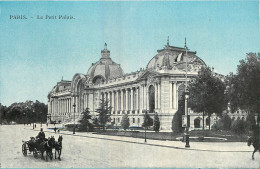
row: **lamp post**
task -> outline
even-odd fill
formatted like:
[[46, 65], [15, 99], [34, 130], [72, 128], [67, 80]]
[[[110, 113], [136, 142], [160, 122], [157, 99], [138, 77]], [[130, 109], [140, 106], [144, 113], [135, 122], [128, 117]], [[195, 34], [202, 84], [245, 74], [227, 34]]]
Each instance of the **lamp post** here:
[[76, 106], [75, 101], [73, 105], [74, 109], [74, 123], [73, 130], [73, 134], [75, 134], [75, 108]]
[[185, 132], [186, 139], [186, 143], [185, 147], [188, 148], [190, 147], [189, 142], [189, 118], [187, 106], [187, 102], [189, 97], [189, 92], [187, 90], [187, 56], [188, 48], [186, 44], [186, 36], [185, 39], [185, 48], [184, 46], [186, 53], [186, 67], [185, 71], [186, 69], [185, 84], [185, 93], [184, 91], [185, 95], [185, 114], [187, 117], [186, 134]]
[[40, 116], [41, 128], [42, 126], [42, 112], [40, 112]]
[[189, 97], [189, 93], [187, 92], [185, 92], [185, 114], [187, 115], [187, 119], [186, 132], [185, 134], [186, 138], [186, 143], [185, 147], [188, 148], [190, 147], [189, 142], [189, 118], [187, 106], [187, 102]]
[[[33, 123], [33, 130], [34, 128], [34, 121]], [[33, 115], [35, 111], [34, 110], [33, 108]]]

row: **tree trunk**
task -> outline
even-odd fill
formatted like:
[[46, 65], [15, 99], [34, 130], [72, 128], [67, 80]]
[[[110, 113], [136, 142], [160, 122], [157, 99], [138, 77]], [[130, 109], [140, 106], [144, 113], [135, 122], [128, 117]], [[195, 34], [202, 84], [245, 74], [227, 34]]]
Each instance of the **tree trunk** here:
[[210, 120], [211, 115], [210, 114], [208, 115], [209, 121], [209, 132], [211, 128], [211, 118]]
[[204, 132], [204, 115], [205, 117], [204, 113], [205, 114], [203, 110], [203, 134]]

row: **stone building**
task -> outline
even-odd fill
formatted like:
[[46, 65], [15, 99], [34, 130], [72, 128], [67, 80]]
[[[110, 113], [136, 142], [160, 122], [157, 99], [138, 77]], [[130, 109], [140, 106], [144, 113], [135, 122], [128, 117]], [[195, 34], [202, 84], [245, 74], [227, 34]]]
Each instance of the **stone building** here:
[[150, 60], [145, 69], [131, 73], [125, 74], [119, 63], [113, 61], [106, 44], [101, 52], [101, 56], [100, 60], [90, 66], [86, 74], [76, 73], [71, 81], [62, 80], [56, 84], [48, 95], [48, 109], [49, 119], [66, 123], [72, 122], [74, 115], [74, 110], [73, 105], [75, 102], [75, 113], [76, 121], [78, 121], [84, 109], [88, 107], [92, 115], [96, 115], [95, 111], [99, 106], [100, 99], [103, 98], [107, 99], [112, 108], [111, 117], [112, 122], [116, 125], [120, 125], [123, 114], [127, 113], [130, 120], [130, 126], [142, 126], [144, 113], [146, 110], [153, 119], [155, 112], [159, 115], [162, 130], [167, 130], [171, 129], [173, 116], [178, 109], [178, 101], [185, 89], [186, 71], [188, 80], [197, 75], [201, 67], [206, 65], [202, 59], [197, 56], [195, 51], [187, 51], [187, 56], [185, 48], [170, 46], [168, 41], [164, 48], [156, 51], [159, 52]]

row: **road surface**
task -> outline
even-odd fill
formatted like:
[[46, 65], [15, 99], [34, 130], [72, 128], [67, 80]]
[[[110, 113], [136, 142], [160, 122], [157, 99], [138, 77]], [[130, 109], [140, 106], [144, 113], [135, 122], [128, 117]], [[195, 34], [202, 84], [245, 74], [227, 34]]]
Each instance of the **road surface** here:
[[28, 141], [31, 136], [36, 136], [40, 129], [38, 123], [36, 131], [31, 129], [33, 127], [21, 125], [6, 125], [0, 126], [0, 133], [1, 137], [0, 142], [0, 168], [85, 168], [100, 168], [129, 167], [133, 168], [160, 167], [179, 167], [183, 168], [192, 167], [219, 167], [260, 168], [260, 154], [255, 152], [255, 160], [251, 160], [252, 148], [250, 148], [244, 143], [191, 143], [191, 148], [187, 149], [183, 148], [185, 143], [168, 141], [148, 140], [148, 143], [144, 143], [142, 139], [111, 136], [104, 136], [88, 133], [77, 133], [73, 135], [69, 132], [54, 133], [53, 131], [46, 131], [45, 133], [46, 137], [53, 136], [57, 139], [59, 135], [63, 134], [63, 147], [61, 157], [61, 161], [58, 160], [46, 161], [39, 159], [35, 159], [32, 154], [28, 154], [27, 157], [23, 156], [21, 149], [22, 149], [22, 140]]

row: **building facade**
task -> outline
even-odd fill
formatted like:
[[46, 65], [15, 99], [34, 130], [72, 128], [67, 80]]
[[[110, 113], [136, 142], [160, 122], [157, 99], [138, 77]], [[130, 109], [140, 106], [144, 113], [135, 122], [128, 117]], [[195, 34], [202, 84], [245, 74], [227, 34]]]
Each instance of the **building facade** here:
[[[111, 118], [115, 125], [120, 125], [123, 115], [127, 112], [131, 126], [142, 126], [144, 114], [147, 111], [153, 119], [155, 112], [158, 113], [162, 130], [167, 130], [171, 129], [173, 116], [178, 109], [178, 103], [185, 89], [185, 81], [197, 75], [201, 67], [206, 65], [202, 59], [198, 57], [194, 51], [188, 51], [186, 56], [186, 49], [169, 45], [169, 40], [163, 49], [157, 50], [158, 53], [149, 61], [146, 68], [132, 73], [125, 74], [120, 65], [113, 61], [106, 44], [101, 52], [101, 56], [100, 60], [92, 64], [86, 74], [76, 73], [71, 81], [62, 80], [56, 84], [48, 95], [48, 108], [49, 120], [65, 123], [69, 123], [73, 121], [75, 112], [76, 123], [81, 118], [81, 114], [85, 108], [88, 108], [93, 116], [97, 115], [95, 111], [99, 106], [100, 100], [103, 98], [109, 101], [109, 105], [112, 107]], [[73, 106], [75, 102], [75, 111]]]

